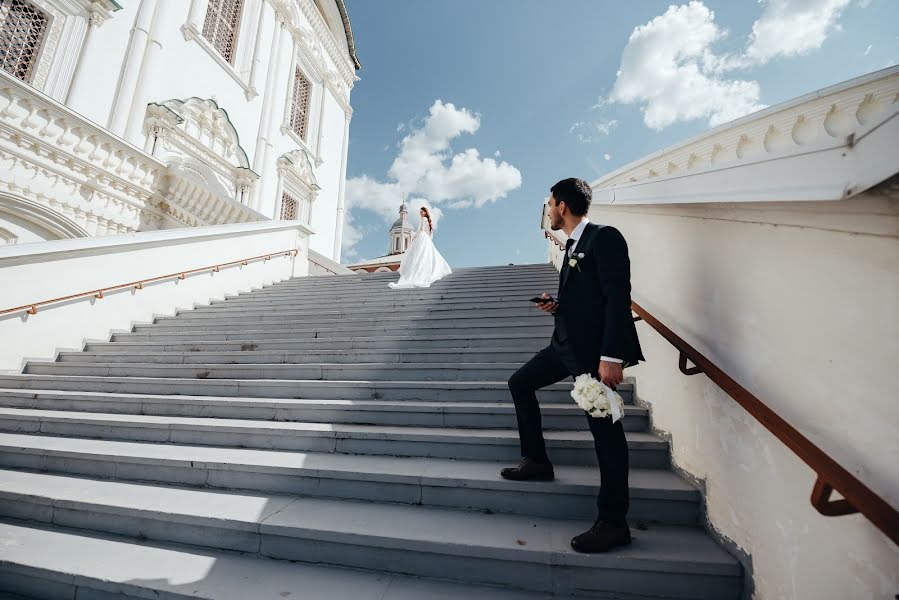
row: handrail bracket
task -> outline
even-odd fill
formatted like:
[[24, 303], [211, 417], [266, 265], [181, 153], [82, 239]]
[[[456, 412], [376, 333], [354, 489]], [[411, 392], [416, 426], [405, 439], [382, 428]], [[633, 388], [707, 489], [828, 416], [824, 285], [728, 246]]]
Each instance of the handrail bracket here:
[[832, 486], [824, 481], [820, 475], [819, 475], [815, 482], [811, 496], [811, 503], [818, 512], [826, 516], [840, 516], [858, 513], [858, 510], [851, 505], [848, 500], [843, 499], [831, 500], [830, 498], [834, 490]]
[[689, 376], [699, 374], [703, 372], [701, 367], [698, 366], [688, 367], [688, 358], [686, 353], [680, 351], [679, 362], [679, 368], [682, 373]]

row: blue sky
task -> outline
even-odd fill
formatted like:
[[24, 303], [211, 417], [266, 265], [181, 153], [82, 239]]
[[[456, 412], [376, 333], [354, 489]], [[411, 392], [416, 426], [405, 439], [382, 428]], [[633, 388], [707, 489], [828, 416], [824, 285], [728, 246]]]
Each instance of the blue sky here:
[[738, 116], [899, 62], [899, 0], [707, 0], [675, 4], [645, 0], [630, 2], [591, 0], [346, 0], [363, 69], [353, 91], [347, 190], [349, 216], [342, 259], [345, 263], [387, 254], [387, 230], [396, 217], [402, 193], [415, 205], [427, 203], [438, 217], [435, 242], [452, 267], [544, 262], [547, 249], [539, 228], [540, 207], [550, 185], [563, 177], [578, 176], [591, 181], [642, 156]]

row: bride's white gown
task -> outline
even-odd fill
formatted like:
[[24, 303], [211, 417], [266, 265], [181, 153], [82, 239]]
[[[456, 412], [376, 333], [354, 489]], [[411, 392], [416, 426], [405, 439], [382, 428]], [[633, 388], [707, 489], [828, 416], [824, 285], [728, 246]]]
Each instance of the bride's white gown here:
[[428, 287], [434, 282], [452, 273], [451, 268], [433, 244], [432, 238], [427, 220], [422, 218], [421, 224], [404, 255], [399, 268], [400, 278], [398, 282], [388, 284], [391, 289], [402, 289]]

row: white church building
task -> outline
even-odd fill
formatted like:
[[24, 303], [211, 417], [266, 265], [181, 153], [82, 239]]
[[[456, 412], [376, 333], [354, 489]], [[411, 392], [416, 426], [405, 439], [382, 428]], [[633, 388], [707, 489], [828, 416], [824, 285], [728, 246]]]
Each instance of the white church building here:
[[359, 66], [344, 0], [147, 0], [120, 2], [112, 0], [0, 0], [0, 244], [15, 244], [166, 229], [284, 219], [302, 222], [310, 229], [309, 250], [338, 262], [340, 257], [351, 94]]

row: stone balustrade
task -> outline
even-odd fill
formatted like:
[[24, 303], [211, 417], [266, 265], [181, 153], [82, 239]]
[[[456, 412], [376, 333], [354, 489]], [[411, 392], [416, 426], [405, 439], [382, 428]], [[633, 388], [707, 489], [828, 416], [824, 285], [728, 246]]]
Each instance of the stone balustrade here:
[[0, 194], [36, 210], [59, 213], [74, 232], [83, 235], [102, 235], [132, 232], [142, 229], [156, 229], [163, 226], [166, 214], [155, 206], [155, 189], [166, 168], [164, 164], [66, 107], [0, 70]]

